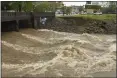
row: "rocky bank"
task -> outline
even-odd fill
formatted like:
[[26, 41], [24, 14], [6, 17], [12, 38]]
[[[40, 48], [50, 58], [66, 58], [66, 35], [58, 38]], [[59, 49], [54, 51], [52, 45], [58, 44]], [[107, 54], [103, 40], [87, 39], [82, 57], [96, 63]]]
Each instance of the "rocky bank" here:
[[63, 17], [59, 18], [56, 18], [50, 21], [47, 21], [47, 25], [46, 26], [42, 26], [39, 28], [51, 29], [57, 31], [65, 32], [78, 33], [92, 33], [107, 34], [116, 34], [116, 22], [112, 20], [104, 20], [106, 21], [99, 20], [87, 19], [79, 17]]

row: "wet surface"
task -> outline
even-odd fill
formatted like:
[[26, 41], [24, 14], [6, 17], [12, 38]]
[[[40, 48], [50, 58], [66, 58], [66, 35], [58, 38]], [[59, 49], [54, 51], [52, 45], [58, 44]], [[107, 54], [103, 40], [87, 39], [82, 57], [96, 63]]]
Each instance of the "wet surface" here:
[[80, 34], [68, 33], [49, 30], [43, 29], [36, 30], [32, 29], [23, 29], [19, 31], [21, 32], [6, 32], [2, 33], [2, 42], [1, 40], [2, 46], [2, 76], [5, 77], [53, 77], [57, 76], [78, 77], [91, 77], [93, 73], [105, 71], [112, 71], [116, 70], [116, 35], [111, 35], [91, 34], [86, 34], [88, 33]]

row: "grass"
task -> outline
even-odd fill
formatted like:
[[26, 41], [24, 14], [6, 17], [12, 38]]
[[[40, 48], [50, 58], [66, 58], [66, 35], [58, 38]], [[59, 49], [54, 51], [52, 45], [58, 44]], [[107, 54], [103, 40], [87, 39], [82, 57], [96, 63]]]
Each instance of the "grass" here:
[[111, 20], [116, 19], [116, 14], [103, 14], [101, 15], [75, 15], [75, 17], [81, 17], [94, 19], [101, 20]]
[[88, 18], [92, 19], [101, 20], [116, 20], [116, 14], [103, 14], [101, 15], [79, 15], [67, 16], [59, 16], [62, 17], [82, 17], [86, 19], [90, 19]]

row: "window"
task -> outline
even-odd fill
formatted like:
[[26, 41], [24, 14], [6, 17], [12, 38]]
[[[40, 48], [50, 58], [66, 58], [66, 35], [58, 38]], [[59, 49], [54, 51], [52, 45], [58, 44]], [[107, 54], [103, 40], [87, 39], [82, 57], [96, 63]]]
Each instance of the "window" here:
[[91, 4], [91, 1], [87, 1], [86, 4]]

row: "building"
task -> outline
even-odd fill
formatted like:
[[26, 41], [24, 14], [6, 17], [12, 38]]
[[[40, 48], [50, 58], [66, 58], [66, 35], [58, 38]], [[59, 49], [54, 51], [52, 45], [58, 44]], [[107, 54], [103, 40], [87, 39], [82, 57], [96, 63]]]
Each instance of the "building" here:
[[86, 5], [91, 5], [91, 1], [86, 1]]
[[91, 5], [100, 5], [102, 7], [109, 7], [109, 5], [116, 5], [116, 1], [93, 1], [92, 0]]
[[100, 5], [102, 7], [108, 7], [109, 6], [109, 2], [107, 1], [92, 1], [92, 5]]
[[85, 10], [87, 14], [91, 14], [95, 11], [92, 9], [86, 9], [87, 4], [88, 5], [92, 5], [92, 2], [90, 1], [86, 1]]
[[85, 6], [85, 10], [87, 14], [93, 14], [95, 12], [100, 12], [100, 9], [97, 9], [97, 10], [93, 7], [101, 7], [100, 2], [96, 1], [87, 1]]
[[[96, 9], [93, 9], [93, 5], [94, 6], [107, 7], [109, 7], [111, 5], [116, 5], [116, 1], [87, 1], [85, 7], [86, 12], [89, 14], [91, 14], [97, 11], [98, 12], [100, 12], [100, 9], [94, 10]], [[90, 8], [86, 8], [87, 5], [91, 5], [92, 7], [92, 8], [88, 9]]]
[[72, 14], [78, 14], [79, 12], [79, 7], [81, 6], [71, 6], [72, 8], [72, 12], [71, 10]]

